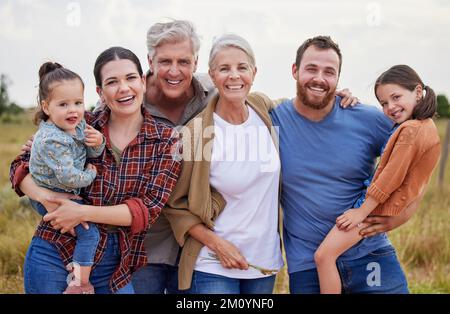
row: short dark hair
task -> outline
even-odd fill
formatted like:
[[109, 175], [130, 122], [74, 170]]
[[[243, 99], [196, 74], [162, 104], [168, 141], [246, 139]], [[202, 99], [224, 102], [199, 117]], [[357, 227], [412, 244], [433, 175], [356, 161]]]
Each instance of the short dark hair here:
[[102, 82], [101, 71], [104, 65], [111, 61], [124, 59], [129, 60], [135, 64], [139, 74], [142, 76], [143, 72], [139, 59], [131, 50], [125, 48], [119, 47], [111, 47], [101, 53], [97, 58], [94, 67], [94, 71], [93, 71], [97, 87], [101, 87]]
[[298, 68], [304, 53], [311, 45], [321, 50], [331, 49], [335, 51], [339, 58], [339, 73], [341, 72], [342, 60], [342, 55], [339, 46], [328, 36], [315, 36], [317, 37], [310, 38], [303, 42], [303, 43], [297, 50], [295, 64]]
[[414, 91], [419, 84], [426, 92], [425, 96], [422, 96], [420, 100], [415, 107], [412, 114], [412, 119], [422, 120], [434, 117], [437, 109], [437, 101], [435, 93], [431, 87], [425, 85], [415, 70], [406, 65], [395, 65], [380, 75], [376, 80], [374, 88], [375, 95], [379, 101], [377, 94], [377, 90], [380, 85], [391, 84], [396, 84], [410, 91]]

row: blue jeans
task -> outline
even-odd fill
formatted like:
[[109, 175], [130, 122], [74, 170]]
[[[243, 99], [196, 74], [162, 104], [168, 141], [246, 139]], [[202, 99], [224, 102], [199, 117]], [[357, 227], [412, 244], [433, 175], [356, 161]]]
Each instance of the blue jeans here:
[[132, 277], [132, 283], [136, 294], [183, 294], [183, 290], [178, 290], [178, 267], [166, 264], [148, 264], [141, 268], [134, 273]]
[[[363, 257], [352, 261], [341, 261], [338, 259], [337, 264], [342, 284], [343, 293], [348, 294], [354, 293], [359, 294], [409, 294], [406, 278], [395, 253], [395, 249], [391, 246], [387, 246], [374, 251]], [[317, 271], [315, 268], [310, 270], [300, 271], [289, 274], [290, 292], [293, 294], [316, 294], [320, 293], [319, 281]]]
[[[74, 251], [73, 258], [73, 262], [77, 263], [81, 266], [92, 266], [93, 264], [95, 254], [100, 238], [99, 232], [97, 226], [93, 223], [88, 223], [89, 229], [87, 230], [80, 224], [74, 228], [77, 236], [76, 245]], [[42, 216], [46, 215], [47, 211], [44, 206], [40, 203], [34, 200], [30, 199], [30, 202], [33, 208]], [[72, 200], [80, 204], [84, 204], [83, 200]]]
[[[69, 275], [55, 246], [47, 241], [37, 237], [33, 237], [27, 252], [24, 265], [24, 283], [25, 293], [30, 294], [62, 294], [68, 285], [66, 281]], [[101, 261], [93, 270], [90, 277], [90, 283], [94, 286], [96, 294], [112, 294], [109, 286], [109, 282], [113, 274], [120, 262], [120, 246], [118, 236], [115, 232], [108, 235], [106, 251]], [[115, 294], [133, 294], [134, 290], [130, 282], [124, 287], [118, 290]]]
[[187, 291], [191, 294], [272, 294], [275, 282], [275, 275], [254, 279], [241, 279], [231, 278], [219, 275], [212, 274], [199, 271], [194, 271], [191, 286], [191, 288]]

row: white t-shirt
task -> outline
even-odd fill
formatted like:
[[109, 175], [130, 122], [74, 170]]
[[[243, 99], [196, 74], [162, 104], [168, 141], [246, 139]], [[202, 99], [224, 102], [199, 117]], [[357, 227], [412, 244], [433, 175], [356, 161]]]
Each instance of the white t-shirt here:
[[[234, 244], [249, 263], [261, 267], [278, 270], [283, 266], [278, 229], [278, 201], [280, 166], [280, 159], [267, 127], [254, 110], [249, 107], [249, 115], [248, 120], [239, 125], [230, 124], [214, 112], [214, 130], [215, 134], [212, 151], [210, 177], [210, 184], [226, 199], [226, 206], [215, 222], [214, 233]], [[247, 270], [231, 269], [225, 269], [218, 261], [204, 260], [214, 253], [205, 246], [196, 261], [195, 270], [229, 277], [243, 279], [260, 278], [265, 276], [258, 270], [251, 267]]]

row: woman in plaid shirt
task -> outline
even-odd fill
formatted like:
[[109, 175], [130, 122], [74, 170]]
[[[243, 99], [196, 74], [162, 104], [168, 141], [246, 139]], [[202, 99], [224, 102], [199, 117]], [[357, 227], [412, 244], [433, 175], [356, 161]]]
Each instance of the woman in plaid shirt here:
[[106, 136], [106, 148], [100, 157], [88, 161], [97, 167], [97, 176], [93, 183], [82, 190], [81, 195], [89, 205], [81, 205], [70, 200], [74, 195], [58, 193], [37, 186], [32, 180], [28, 172], [29, 154], [22, 154], [13, 161], [10, 172], [12, 186], [20, 196], [26, 195], [41, 202], [49, 212], [40, 223], [32, 240], [25, 259], [24, 270], [24, 284], [26, 293], [62, 293], [67, 285], [67, 280], [72, 279], [76, 272], [70, 274], [66, 268], [71, 262], [75, 243], [73, 228], [83, 222], [93, 222], [99, 224], [100, 240], [95, 256], [91, 280], [96, 293], [133, 293], [131, 274], [140, 267], [146, 264], [146, 254], [144, 246], [144, 239], [147, 229], [157, 218], [175, 184], [181, 169], [178, 154], [178, 136], [172, 129], [155, 121], [142, 107], [145, 80], [139, 60], [132, 51], [119, 47], [112, 47], [99, 55], [95, 63], [94, 72], [99, 96], [106, 105], [106, 109], [95, 113], [86, 113], [86, 121]]

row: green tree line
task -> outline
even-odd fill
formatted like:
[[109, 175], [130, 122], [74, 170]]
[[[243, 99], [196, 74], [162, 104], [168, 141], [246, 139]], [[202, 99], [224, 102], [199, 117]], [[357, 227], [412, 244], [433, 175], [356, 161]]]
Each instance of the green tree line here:
[[439, 117], [444, 118], [450, 118], [450, 105], [448, 100], [446, 96], [441, 94], [437, 96], [437, 104], [438, 102], [437, 108], [437, 112]]
[[7, 114], [16, 115], [23, 112], [25, 110], [19, 106], [14, 102], [10, 101], [8, 93], [8, 87], [10, 86], [11, 82], [8, 77], [4, 74], [0, 74], [0, 116]]

